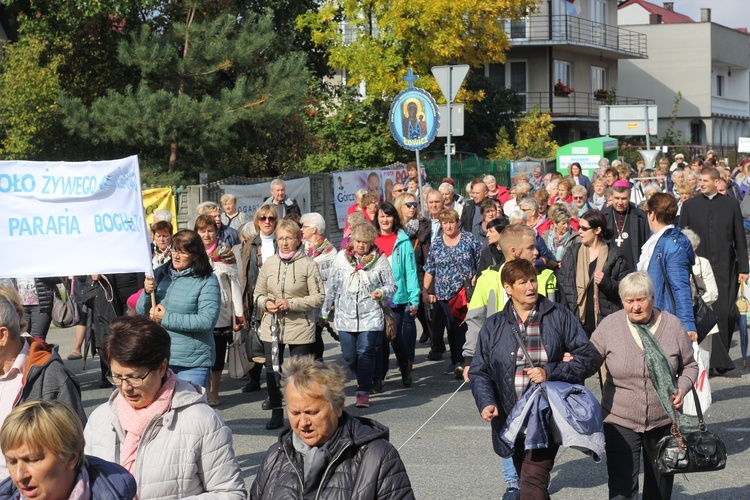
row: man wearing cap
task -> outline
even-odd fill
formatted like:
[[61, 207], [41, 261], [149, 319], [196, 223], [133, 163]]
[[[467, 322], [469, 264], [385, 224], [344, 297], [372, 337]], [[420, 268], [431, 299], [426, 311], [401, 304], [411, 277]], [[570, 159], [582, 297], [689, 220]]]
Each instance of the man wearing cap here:
[[634, 203], [630, 202], [631, 192], [630, 184], [626, 181], [618, 180], [613, 183], [612, 205], [603, 208], [601, 212], [605, 215], [609, 228], [614, 232], [614, 238], [608, 242], [622, 249], [630, 270], [635, 271], [636, 265], [639, 260], [642, 246], [650, 238], [650, 230], [646, 213], [638, 208]]
[[687, 167], [688, 166], [684, 161], [684, 155], [681, 153], [677, 153], [674, 158], [675, 161], [671, 164], [670, 168], [670, 172], [673, 172], [678, 169], [683, 169]]

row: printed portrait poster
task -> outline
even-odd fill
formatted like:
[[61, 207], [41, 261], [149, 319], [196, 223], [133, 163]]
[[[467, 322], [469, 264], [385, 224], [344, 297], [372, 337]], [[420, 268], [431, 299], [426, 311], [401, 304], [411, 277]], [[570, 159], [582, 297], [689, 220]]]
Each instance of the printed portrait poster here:
[[365, 171], [341, 172], [332, 174], [332, 178], [334, 185], [334, 196], [337, 219], [339, 228], [345, 227], [349, 208], [355, 203], [355, 194], [360, 189], [366, 189], [377, 198], [379, 204], [384, 198], [383, 187], [384, 183], [381, 177], [382, 170], [363, 170]]
[[[237, 199], [237, 210], [245, 214], [248, 220], [251, 220], [257, 210], [270, 196], [270, 183], [267, 182], [249, 185], [219, 185], [223, 192], [234, 195]], [[303, 214], [311, 212], [310, 205], [310, 194], [311, 188], [309, 177], [284, 180], [287, 197], [296, 201], [300, 207]]]

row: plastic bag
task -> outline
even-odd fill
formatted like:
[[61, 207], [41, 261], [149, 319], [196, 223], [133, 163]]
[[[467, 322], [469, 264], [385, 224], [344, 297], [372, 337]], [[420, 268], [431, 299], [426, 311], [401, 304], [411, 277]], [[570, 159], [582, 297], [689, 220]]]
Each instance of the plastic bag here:
[[[694, 385], [699, 398], [700, 405], [703, 413], [707, 415], [712, 402], [711, 390], [708, 375], [708, 371], [710, 360], [710, 352], [700, 347], [697, 342], [693, 342], [694, 357], [698, 364], [698, 375]], [[694, 399], [688, 395], [685, 396], [682, 410], [684, 415], [697, 416]]]

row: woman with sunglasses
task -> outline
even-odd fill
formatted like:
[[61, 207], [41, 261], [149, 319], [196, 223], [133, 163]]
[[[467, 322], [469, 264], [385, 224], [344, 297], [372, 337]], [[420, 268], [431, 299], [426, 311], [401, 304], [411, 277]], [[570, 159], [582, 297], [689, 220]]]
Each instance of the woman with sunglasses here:
[[565, 251], [558, 274], [558, 281], [562, 291], [560, 295], [561, 303], [567, 306], [580, 320], [589, 338], [601, 320], [608, 315], [622, 309], [622, 305], [618, 291], [619, 283], [629, 271], [623, 251], [618, 246], [606, 244], [613, 237], [612, 230], [608, 228], [606, 218], [599, 210], [590, 210], [580, 218], [578, 232], [581, 241], [572, 243]]
[[85, 453], [121, 465], [135, 477], [139, 498], [166, 498], [208, 497], [220, 499], [246, 499], [246, 492], [239, 465], [234, 453], [231, 431], [206, 401], [203, 389], [180, 379], [169, 367], [173, 344], [167, 331], [156, 323], [142, 316], [118, 317], [111, 324], [108, 338], [102, 347], [102, 355], [110, 367], [109, 379], [116, 387], [109, 400], [94, 410], [85, 428]]
[[[257, 235], [252, 240], [243, 242], [241, 253], [241, 281], [243, 293], [243, 305], [246, 321], [250, 322], [254, 314], [256, 322], [260, 320], [260, 313], [255, 306], [253, 297], [258, 273], [264, 262], [276, 253], [278, 248], [275, 236], [277, 221], [276, 211], [269, 205], [263, 205], [257, 209], [252, 222]], [[262, 388], [260, 380], [262, 369], [262, 363], [256, 363], [249, 373], [250, 380], [241, 390], [246, 393], [258, 391]], [[264, 402], [264, 409], [270, 409], [269, 402]]]
[[[421, 214], [418, 195], [411, 193], [406, 193], [395, 198], [394, 205], [399, 214], [403, 230], [407, 235], [414, 250], [418, 282], [421, 290], [424, 280], [424, 271], [422, 267], [426, 261], [431, 242], [431, 223]], [[431, 326], [427, 319], [424, 301], [420, 300], [416, 317], [422, 327], [422, 335], [419, 343], [429, 342]]]
[[[407, 233], [403, 230], [398, 210], [393, 204], [386, 202], [379, 207], [375, 224], [378, 234], [375, 240], [375, 244], [389, 261], [397, 289], [395, 294], [391, 297], [389, 305], [395, 314], [398, 326], [396, 336], [391, 342], [397, 359], [404, 387], [410, 387], [412, 382], [411, 374], [416, 344], [416, 330], [415, 317], [418, 311], [420, 289], [413, 246]], [[383, 336], [381, 365], [376, 365], [375, 381], [377, 387], [381, 385], [388, 370], [390, 351], [388, 340]]]

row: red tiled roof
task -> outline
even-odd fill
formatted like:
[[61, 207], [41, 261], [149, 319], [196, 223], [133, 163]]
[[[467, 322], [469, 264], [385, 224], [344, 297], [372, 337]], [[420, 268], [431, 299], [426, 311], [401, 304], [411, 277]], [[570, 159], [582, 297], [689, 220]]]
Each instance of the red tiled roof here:
[[689, 16], [668, 10], [658, 5], [642, 0], [628, 0], [619, 6], [618, 5], [618, 10], [628, 6], [636, 4], [642, 7], [652, 14], [658, 14], [662, 16], [662, 21], [664, 24], [683, 23], [695, 23]]

